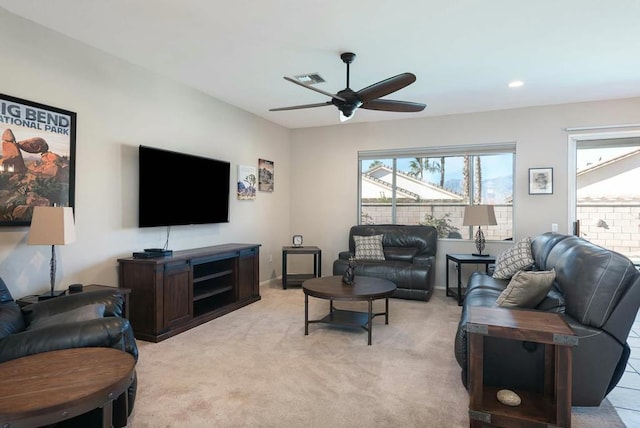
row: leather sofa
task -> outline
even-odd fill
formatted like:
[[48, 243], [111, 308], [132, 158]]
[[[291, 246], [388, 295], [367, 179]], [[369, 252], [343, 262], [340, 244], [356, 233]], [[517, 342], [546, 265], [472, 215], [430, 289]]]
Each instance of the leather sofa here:
[[[0, 363], [29, 355], [56, 350], [85, 347], [110, 347], [129, 353], [138, 361], [138, 350], [131, 325], [123, 315], [124, 297], [116, 290], [103, 290], [72, 294], [38, 302], [21, 308], [14, 300], [4, 281], [0, 277]], [[113, 411], [114, 426], [126, 426], [124, 414], [129, 415], [133, 409], [137, 387], [137, 377], [135, 376], [128, 390], [126, 413], [122, 408], [117, 408], [118, 401], [114, 402]]]
[[[595, 245], [579, 237], [554, 233], [544, 233], [532, 239], [531, 246], [532, 255], [535, 262], [531, 270], [548, 271], [555, 270], [556, 275], [551, 289], [539, 304], [532, 309], [513, 308], [512, 310], [534, 310], [559, 312], [573, 329], [578, 338], [578, 345], [573, 348], [572, 406], [597, 406], [616, 385], [624, 372], [630, 351], [627, 339], [640, 305], [640, 273], [631, 261], [623, 255]], [[492, 386], [541, 392], [544, 369], [543, 362], [544, 346], [529, 342], [489, 338], [484, 339], [484, 383]], [[454, 353], [462, 372], [462, 382], [467, 388], [467, 335], [466, 326], [471, 307], [495, 307], [497, 299], [508, 284], [509, 280], [495, 278], [482, 272], [475, 272], [470, 276], [455, 341]]]
[[437, 231], [433, 226], [413, 225], [357, 225], [350, 228], [349, 237], [349, 249], [338, 253], [338, 257], [333, 264], [333, 275], [343, 275], [348, 267], [350, 258], [355, 257], [355, 245], [354, 236], [369, 236], [382, 234], [382, 243], [384, 254], [384, 260], [370, 260], [364, 259], [356, 260], [356, 265], [354, 271], [356, 279], [359, 275], [383, 278], [394, 282], [397, 287], [392, 296], [397, 298], [428, 301], [433, 293], [434, 283], [435, 256], [437, 249]]

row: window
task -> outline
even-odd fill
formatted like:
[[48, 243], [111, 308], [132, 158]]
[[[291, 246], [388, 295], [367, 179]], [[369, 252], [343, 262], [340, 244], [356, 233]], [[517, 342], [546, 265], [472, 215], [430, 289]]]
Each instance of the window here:
[[430, 224], [438, 229], [439, 238], [456, 238], [473, 239], [474, 227], [462, 226], [464, 207], [470, 204], [489, 204], [494, 205], [498, 226], [482, 226], [486, 239], [497, 240], [510, 239], [513, 235], [512, 206], [515, 144], [475, 147], [454, 148], [427, 148], [421, 149], [359, 152], [360, 185], [359, 190], [359, 212], [361, 224]]
[[637, 184], [640, 179], [640, 137], [627, 137], [576, 141], [576, 176], [575, 183], [576, 219], [579, 225], [576, 231], [580, 236], [596, 244], [624, 254], [636, 263], [640, 264], [640, 191]]

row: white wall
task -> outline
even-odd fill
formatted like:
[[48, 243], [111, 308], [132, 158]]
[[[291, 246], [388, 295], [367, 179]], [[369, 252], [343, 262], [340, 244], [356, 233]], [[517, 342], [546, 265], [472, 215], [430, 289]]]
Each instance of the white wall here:
[[[262, 243], [260, 279], [264, 281], [276, 275], [281, 247], [289, 242], [289, 199], [290, 132], [286, 129], [84, 45], [8, 13], [0, 8], [0, 37], [3, 42], [0, 76], [1, 93], [77, 112], [76, 182], [75, 205], [77, 242], [56, 248], [58, 263], [57, 288], [62, 289], [73, 283], [117, 285], [117, 259], [147, 247], [163, 247], [167, 228], [138, 229], [137, 224], [137, 147], [141, 144], [231, 161], [232, 172], [231, 185], [230, 224], [171, 227], [169, 248], [176, 250], [233, 242]], [[28, 227], [2, 227], [0, 231], [0, 273], [15, 298], [49, 289], [50, 246], [26, 246]], [[238, 201], [234, 195], [236, 165], [257, 165], [259, 157], [275, 162], [275, 189], [273, 193], [259, 192], [255, 201]], [[171, 203], [170, 177], [159, 179], [159, 185], [167, 186], [167, 203]], [[202, 183], [202, 203], [215, 203], [207, 200], [206, 183]], [[274, 255], [274, 264], [268, 262], [268, 255]]]
[[[568, 138], [567, 127], [640, 123], [640, 98], [520, 109], [419, 119], [409, 119], [365, 124], [347, 123], [334, 126], [293, 131], [291, 158], [292, 171], [291, 180], [292, 201], [291, 212], [291, 229], [305, 236], [305, 243], [319, 246], [323, 251], [323, 274], [331, 274], [332, 263], [339, 251], [347, 249], [348, 228], [357, 222], [357, 152], [363, 150], [516, 142], [516, 165], [514, 207], [515, 240], [550, 230], [552, 223], [558, 223], [560, 232], [571, 233], [568, 206]], [[554, 172], [553, 195], [528, 195], [528, 169], [534, 167], [552, 167]], [[471, 241], [441, 240], [438, 248], [436, 285], [443, 288], [445, 281], [445, 254], [455, 252], [469, 253], [474, 248]], [[495, 255], [512, 243], [506, 242], [487, 242], [487, 251]]]
[[[561, 232], [569, 232], [567, 180], [567, 127], [640, 123], [640, 98], [438, 117], [359, 124], [347, 123], [330, 127], [288, 130], [159, 76], [68, 39], [0, 9], [0, 33], [3, 43], [0, 71], [2, 93], [77, 112], [78, 124], [75, 208], [78, 242], [58, 248], [58, 289], [73, 282], [117, 285], [117, 259], [147, 247], [163, 247], [167, 228], [137, 229], [137, 146], [142, 144], [229, 160], [234, 172], [237, 165], [257, 165], [258, 157], [275, 161], [275, 192], [259, 192], [255, 201], [237, 201], [232, 195], [229, 224], [172, 227], [169, 248], [176, 250], [233, 242], [261, 243], [261, 281], [280, 276], [281, 246], [289, 244], [292, 233], [304, 234], [306, 245], [317, 245], [323, 250], [323, 275], [331, 274], [332, 263], [339, 251], [347, 248], [348, 228], [357, 222], [357, 150], [516, 142], [515, 239], [532, 236], [550, 229], [551, 223], [558, 223]], [[47, 291], [50, 248], [26, 245], [28, 227], [0, 229], [0, 274], [16, 297]], [[554, 195], [529, 196], [527, 178], [530, 167], [554, 167]], [[444, 255], [448, 252], [469, 252], [474, 244], [461, 240], [441, 240], [439, 245], [436, 284], [444, 287]], [[503, 242], [489, 242], [486, 249], [495, 255], [510, 243]]]

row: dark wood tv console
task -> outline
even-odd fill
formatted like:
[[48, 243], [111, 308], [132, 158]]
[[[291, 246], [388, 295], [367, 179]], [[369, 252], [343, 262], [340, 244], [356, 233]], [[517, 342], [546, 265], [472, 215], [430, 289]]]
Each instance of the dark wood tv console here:
[[136, 338], [147, 341], [158, 342], [254, 302], [260, 300], [259, 287], [259, 244], [237, 244], [233, 243], [188, 250], [174, 251], [173, 256], [143, 259], [138, 259], [131, 257], [118, 259], [119, 265], [119, 286], [130, 289], [129, 303], [130, 319]]

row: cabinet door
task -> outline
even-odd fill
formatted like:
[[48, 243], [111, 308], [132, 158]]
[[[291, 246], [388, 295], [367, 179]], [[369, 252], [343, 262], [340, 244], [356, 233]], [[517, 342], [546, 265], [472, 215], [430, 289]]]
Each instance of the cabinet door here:
[[238, 296], [239, 300], [248, 298], [259, 295], [259, 248], [253, 248], [248, 250], [241, 250], [239, 258], [238, 281]]
[[169, 263], [165, 265], [164, 279], [163, 284], [163, 315], [164, 327], [167, 328], [178, 326], [192, 318], [192, 272], [190, 266], [184, 261], [179, 263]]

